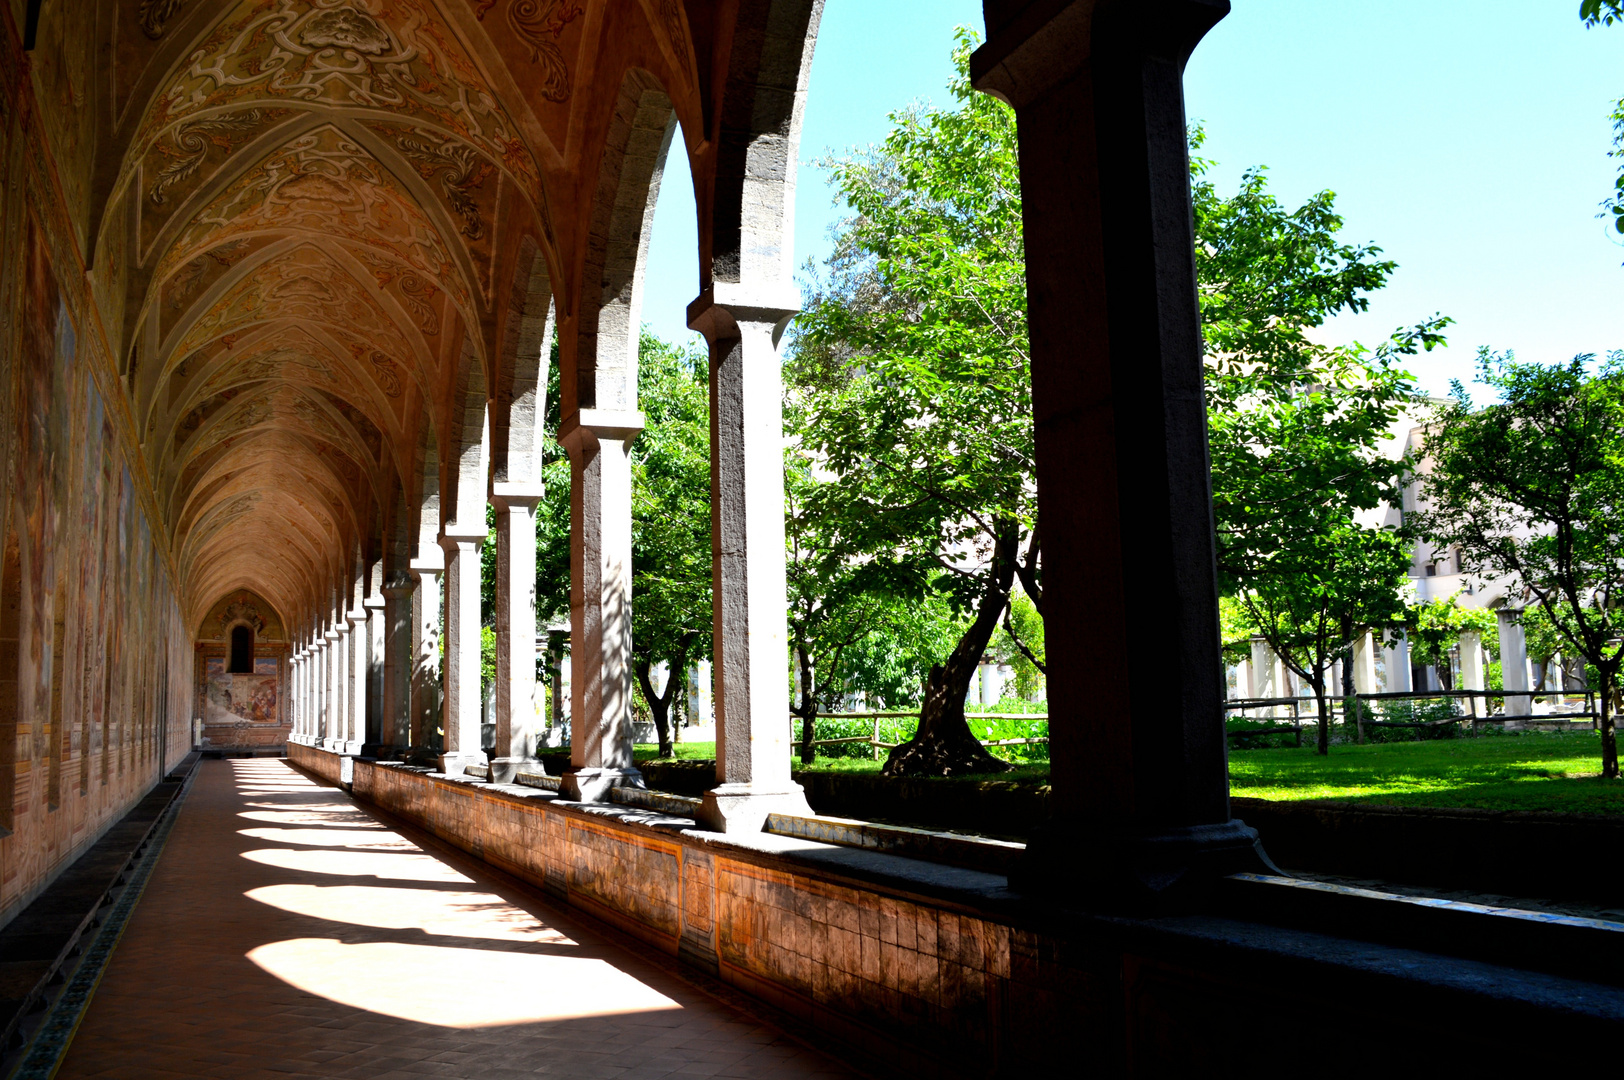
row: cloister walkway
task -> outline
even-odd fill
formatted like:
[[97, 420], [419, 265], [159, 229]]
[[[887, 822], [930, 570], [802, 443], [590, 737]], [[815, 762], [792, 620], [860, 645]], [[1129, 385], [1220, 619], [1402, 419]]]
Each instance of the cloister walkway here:
[[547, 1075], [577, 1078], [697, 1076], [781, 1078], [850, 1076], [843, 1068], [514, 887], [496, 883], [472, 861], [427, 849], [368, 814], [342, 792], [313, 782], [281, 760], [204, 760], [164, 851], [59, 1073], [60, 1077], [172, 1078], [347, 1077], [386, 1078], [465, 1077], [489, 1080]]

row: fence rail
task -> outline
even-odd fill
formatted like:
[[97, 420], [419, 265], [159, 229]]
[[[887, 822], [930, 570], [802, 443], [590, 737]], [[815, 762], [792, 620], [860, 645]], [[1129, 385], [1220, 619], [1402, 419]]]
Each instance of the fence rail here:
[[[873, 720], [873, 729], [870, 735], [851, 736], [812, 740], [810, 745], [815, 748], [819, 746], [865, 742], [873, 747], [873, 760], [879, 760], [881, 750], [889, 750], [900, 744], [881, 741], [880, 736], [880, 721], [884, 719], [919, 719], [920, 711], [894, 711], [885, 712], [816, 713], [814, 719], [847, 720]], [[967, 713], [965, 719], [1015, 719], [1048, 720], [1048, 713]], [[1020, 739], [998, 740], [978, 740], [986, 747], [1029, 745], [1048, 742], [1048, 735]], [[803, 718], [791, 713], [792, 723]], [[796, 748], [803, 744], [796, 742]]]
[[[1327, 698], [1333, 722], [1346, 724], [1348, 705], [1352, 704], [1359, 743], [1365, 742], [1364, 728], [1430, 728], [1470, 721], [1474, 731], [1482, 724], [1532, 721], [1540, 723], [1588, 721], [1594, 729], [1600, 722], [1593, 688], [1571, 690], [1481, 690], [1463, 689], [1359, 693], [1346, 697], [1339, 695]], [[1374, 701], [1421, 701], [1463, 699], [1468, 707], [1464, 714], [1432, 721], [1394, 721], [1369, 719], [1363, 703]], [[1231, 712], [1263, 708], [1291, 707], [1291, 722], [1297, 745], [1301, 746], [1303, 706], [1308, 705], [1311, 719], [1317, 720], [1312, 697], [1232, 699], [1225, 702], [1226, 720]], [[1581, 698], [1585, 699], [1581, 710], [1535, 714], [1531, 710], [1536, 699]], [[1487, 699], [1529, 698], [1530, 712], [1525, 714], [1490, 713]], [[1267, 733], [1255, 731], [1227, 731], [1228, 738], [1241, 738]], [[1484, 700], [1483, 714], [1479, 715], [1478, 702]]]

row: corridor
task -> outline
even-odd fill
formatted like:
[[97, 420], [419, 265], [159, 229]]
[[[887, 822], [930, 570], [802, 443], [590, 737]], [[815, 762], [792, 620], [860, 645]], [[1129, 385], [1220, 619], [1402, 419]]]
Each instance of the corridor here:
[[542, 905], [534, 895], [493, 882], [472, 861], [426, 849], [368, 815], [340, 791], [316, 784], [280, 759], [204, 760], [153, 876], [111, 961], [58, 1076], [154, 1080], [161, 1078], [464, 1077], [494, 1080], [523, 1077], [837, 1077], [851, 1072], [634, 955], [627, 948]]

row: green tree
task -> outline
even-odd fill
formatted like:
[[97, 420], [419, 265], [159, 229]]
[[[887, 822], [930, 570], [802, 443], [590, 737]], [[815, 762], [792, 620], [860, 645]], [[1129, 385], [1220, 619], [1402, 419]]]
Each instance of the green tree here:
[[1449, 652], [1458, 645], [1461, 633], [1478, 632], [1492, 648], [1495, 643], [1497, 616], [1489, 609], [1461, 605], [1457, 594], [1407, 606], [1404, 622], [1412, 662], [1424, 665], [1436, 665], [1447, 689], [1449, 676]]
[[[711, 654], [711, 584], [708, 358], [703, 351], [665, 343], [645, 330], [640, 340], [638, 401], [647, 425], [632, 447], [633, 517], [633, 665], [637, 686], [656, 728], [661, 755], [672, 752], [672, 707], [681, 700], [689, 665]], [[555, 438], [559, 423], [556, 344], [549, 375], [543, 445], [545, 497], [537, 512], [537, 608], [545, 623], [566, 620], [570, 609], [570, 465], [567, 453]], [[654, 668], [663, 661], [670, 671], [662, 693], [653, 691]]]
[[[708, 353], [703, 349], [678, 347], [644, 332], [639, 351], [638, 400], [647, 425], [632, 447], [633, 493], [633, 663], [639, 689], [649, 709], [656, 729], [661, 757], [671, 755], [671, 715], [673, 703], [680, 700], [689, 665], [711, 654], [712, 590]], [[652, 669], [663, 662], [669, 670], [662, 693], [655, 693]]]
[[[1314, 690], [1319, 721], [1318, 749], [1325, 754], [1329, 744], [1328, 669], [1364, 631], [1402, 618], [1399, 594], [1410, 560], [1397, 532], [1363, 523], [1360, 513], [1395, 504], [1407, 463], [1386, 457], [1380, 444], [1416, 390], [1400, 361], [1438, 344], [1448, 320], [1438, 316], [1398, 332], [1376, 349], [1320, 344], [1311, 333], [1334, 313], [1365, 311], [1370, 293], [1383, 286], [1396, 264], [1379, 258], [1380, 248], [1344, 244], [1331, 192], [1322, 192], [1290, 211], [1269, 193], [1263, 168], [1246, 172], [1235, 195], [1222, 197], [1207, 176], [1211, 163], [1192, 155], [1192, 186], [1203, 324], [1207, 347], [1206, 388], [1220, 584], [1282, 661]], [[1192, 151], [1203, 143], [1199, 127], [1191, 135]]]
[[826, 551], [858, 553], [884, 565], [898, 597], [926, 582], [967, 618], [956, 644], [926, 678], [918, 733], [887, 758], [886, 775], [996, 771], [1008, 767], [983, 749], [964, 719], [964, 702], [978, 663], [1003, 615], [1017, 574], [1040, 611], [1042, 600], [1032, 467], [1032, 428], [1021, 213], [1013, 115], [1006, 106], [970, 88], [967, 71], [973, 37], [961, 30], [954, 56], [953, 108], [915, 108], [892, 114], [893, 130], [881, 146], [825, 163], [852, 215], [841, 224], [824, 276], [813, 278], [786, 374], [792, 414], [806, 417], [798, 433], [812, 470], [832, 477], [808, 490], [803, 506], [820, 525]]
[[1499, 394], [1497, 403], [1477, 407], [1457, 382], [1451, 403], [1439, 409], [1430, 426], [1424, 449], [1435, 465], [1424, 486], [1429, 508], [1417, 517], [1416, 528], [1439, 546], [1459, 546], [1465, 571], [1489, 578], [1509, 578], [1512, 588], [1536, 598], [1563, 639], [1593, 667], [1599, 677], [1603, 776], [1615, 779], [1619, 773], [1615, 727], [1622, 656], [1618, 639], [1624, 625], [1618, 603], [1624, 596], [1624, 545], [1618, 531], [1624, 516], [1624, 352], [1615, 353], [1587, 374], [1594, 358], [1584, 355], [1560, 367], [1518, 362], [1512, 354], [1479, 353], [1479, 380]]

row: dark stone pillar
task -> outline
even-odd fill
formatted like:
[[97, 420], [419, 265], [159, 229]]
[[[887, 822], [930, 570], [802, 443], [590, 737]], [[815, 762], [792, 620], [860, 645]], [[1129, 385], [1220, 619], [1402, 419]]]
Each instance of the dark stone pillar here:
[[1266, 866], [1254, 832], [1229, 815], [1213, 526], [1182, 85], [1183, 64], [1198, 41], [1229, 9], [1224, 0], [984, 0], [989, 39], [971, 61], [974, 85], [1009, 102], [1017, 112], [1022, 174], [1047, 649], [1057, 661], [1048, 673], [1054, 818], [1033, 842], [1018, 884], [1072, 890], [1078, 900], [1137, 903], [1191, 896], [1218, 874]]

